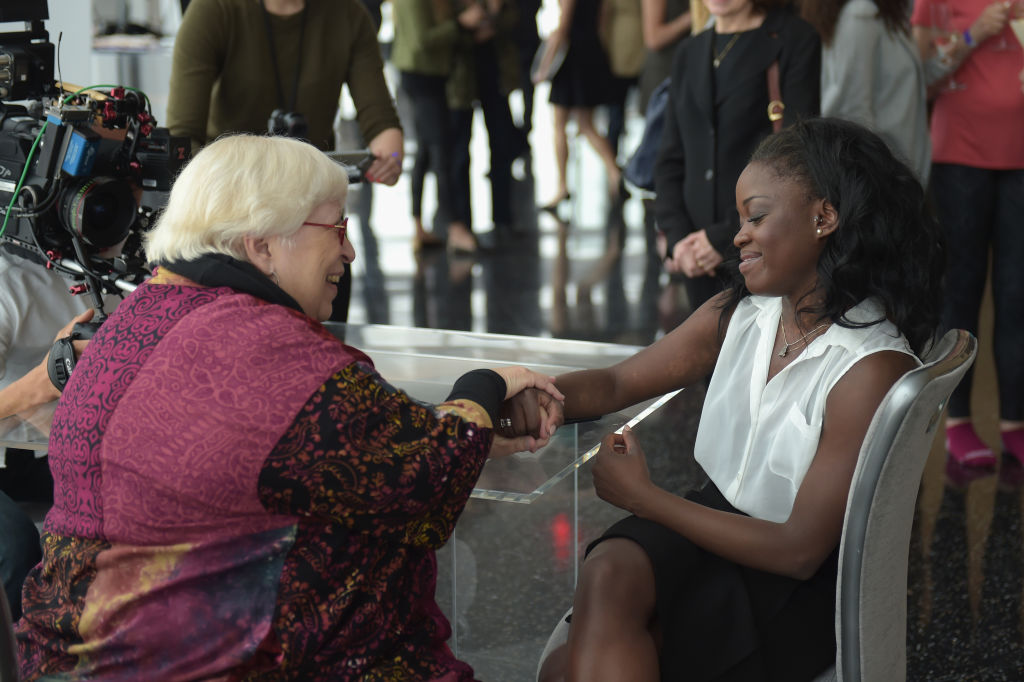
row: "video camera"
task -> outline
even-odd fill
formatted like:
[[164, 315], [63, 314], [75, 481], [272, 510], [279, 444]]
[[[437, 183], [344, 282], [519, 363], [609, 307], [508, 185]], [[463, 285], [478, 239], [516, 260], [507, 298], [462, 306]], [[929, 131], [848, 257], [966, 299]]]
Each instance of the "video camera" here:
[[62, 273], [77, 284], [69, 288], [72, 293], [89, 293], [97, 310], [94, 325], [103, 321], [103, 295], [132, 291], [148, 274], [141, 238], [166, 202], [172, 181], [189, 156], [189, 139], [171, 136], [167, 129], [156, 127], [147, 96], [131, 88], [108, 86], [79, 89], [54, 81], [54, 48], [42, 23], [48, 16], [45, 2], [15, 2], [0, 11], [0, 21], [25, 21], [26, 31], [0, 34], [0, 245]]

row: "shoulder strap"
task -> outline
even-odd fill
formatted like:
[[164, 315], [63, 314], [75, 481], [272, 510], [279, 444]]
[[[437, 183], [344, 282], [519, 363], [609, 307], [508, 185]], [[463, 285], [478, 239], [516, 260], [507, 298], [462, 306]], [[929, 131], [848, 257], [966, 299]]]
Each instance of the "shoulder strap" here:
[[783, 114], [785, 106], [783, 100], [780, 86], [779, 65], [778, 60], [774, 60], [766, 71], [767, 86], [770, 100], [767, 109], [768, 118], [772, 122], [773, 128], [773, 132], [778, 132], [783, 127]]

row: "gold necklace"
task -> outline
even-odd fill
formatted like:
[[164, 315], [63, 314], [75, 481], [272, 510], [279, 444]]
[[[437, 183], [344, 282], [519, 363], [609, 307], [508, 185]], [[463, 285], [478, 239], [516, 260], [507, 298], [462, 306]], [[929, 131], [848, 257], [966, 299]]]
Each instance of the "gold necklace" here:
[[741, 34], [739, 32], [734, 34], [732, 38], [728, 42], [722, 52], [713, 58], [713, 66], [717, 69], [722, 61], [737, 41]]
[[810, 336], [831, 324], [831, 322], [827, 322], [820, 325], [803, 336], [793, 342], [788, 342], [785, 329], [784, 321], [780, 317], [780, 323], [782, 330], [785, 345], [780, 352], [777, 353], [778, 357], [786, 357], [790, 348], [802, 342], [805, 342]]

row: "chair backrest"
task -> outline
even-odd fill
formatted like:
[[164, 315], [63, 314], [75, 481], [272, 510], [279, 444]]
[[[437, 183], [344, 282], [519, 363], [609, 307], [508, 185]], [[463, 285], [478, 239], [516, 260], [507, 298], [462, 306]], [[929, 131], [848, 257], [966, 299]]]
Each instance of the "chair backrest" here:
[[950, 330], [926, 355], [926, 364], [906, 374], [892, 387], [876, 412], [864, 440], [848, 498], [840, 549], [836, 615], [837, 657], [837, 678], [844, 682], [874, 681], [901, 682], [906, 679], [906, 615], [908, 554], [917, 494], [927, 457], [948, 398], [975, 358], [978, 342], [968, 331]]
[[12, 616], [4, 589], [0, 589], [0, 682], [18, 682], [19, 674], [16, 645], [14, 635]]

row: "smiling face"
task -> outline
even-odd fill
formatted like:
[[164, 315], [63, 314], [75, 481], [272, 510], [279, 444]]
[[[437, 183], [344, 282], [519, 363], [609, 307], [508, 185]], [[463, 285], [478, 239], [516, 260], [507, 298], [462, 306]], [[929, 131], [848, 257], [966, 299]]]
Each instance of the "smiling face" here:
[[[271, 269], [279, 286], [297, 301], [307, 315], [320, 321], [328, 320], [332, 311], [332, 303], [338, 292], [337, 284], [347, 267], [355, 258], [355, 252], [349, 239], [345, 238], [343, 244], [339, 237], [339, 230], [311, 225], [303, 225], [294, 233], [286, 237], [273, 237], [267, 240], [272, 258]], [[341, 202], [331, 200], [318, 205], [307, 218], [307, 222], [332, 225], [340, 222], [343, 216]]]
[[741, 225], [734, 241], [740, 252], [740, 271], [750, 292], [759, 295], [788, 296], [795, 299], [812, 290], [817, 282], [817, 263], [827, 237], [835, 225], [835, 214], [824, 200], [810, 198], [807, 189], [794, 180], [781, 177], [766, 163], [754, 162], [747, 166], [737, 182], [736, 199]]

